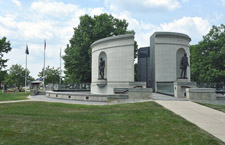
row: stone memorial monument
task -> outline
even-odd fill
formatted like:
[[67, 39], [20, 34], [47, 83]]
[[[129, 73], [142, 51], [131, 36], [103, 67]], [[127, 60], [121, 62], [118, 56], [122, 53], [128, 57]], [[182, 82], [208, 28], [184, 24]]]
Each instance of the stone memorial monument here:
[[[160, 92], [170, 94], [172, 95], [177, 93], [174, 92], [174, 83], [178, 81], [179, 83], [180, 81], [181, 73], [184, 73], [186, 78], [181, 78], [182, 82], [190, 82], [190, 67], [187, 67], [187, 64], [190, 64], [188, 59], [184, 58], [185, 64], [185, 66], [180, 64], [181, 60], [185, 53], [186, 57], [190, 57], [189, 43], [191, 39], [188, 35], [180, 33], [170, 32], [155, 32], [150, 38], [150, 68], [151, 86], [155, 92]], [[180, 68], [185, 68], [185, 70]]]
[[122, 35], [105, 38], [99, 40], [95, 42], [91, 45], [92, 51], [92, 76], [91, 93], [96, 94], [114, 94], [114, 88], [128, 88], [130, 83], [130, 82], [134, 82], [134, 35], [130, 34], [126, 34], [128, 35]]
[[134, 82], [134, 34], [124, 34], [126, 35], [121, 35], [104, 38], [99, 40], [95, 42], [91, 45], [92, 51], [92, 77], [91, 90], [91, 94], [102, 95], [113, 95], [118, 98], [119, 94], [128, 94], [130, 100], [135, 99], [147, 99], [151, 98], [151, 93], [152, 89], [148, 88], [145, 88], [146, 84], [145, 82]]
[[172, 95], [179, 98], [185, 98], [193, 100], [202, 99], [215, 99], [215, 91], [211, 89], [196, 88], [196, 82], [191, 82], [190, 71], [190, 44], [191, 38], [186, 34], [171, 32], [155, 32], [150, 38], [150, 47], [146, 47], [139, 50], [142, 54], [139, 54], [139, 72], [139, 77], [145, 82], [134, 82], [134, 34], [129, 34], [121, 35], [104, 38], [96, 41], [90, 46], [92, 50], [92, 58], [91, 91], [87, 93], [79, 92], [80, 93], [60, 92], [56, 92], [52, 91], [46, 92], [46, 96], [50, 97], [72, 99], [82, 101], [93, 101], [113, 103], [135, 102], [152, 99], [152, 91]]

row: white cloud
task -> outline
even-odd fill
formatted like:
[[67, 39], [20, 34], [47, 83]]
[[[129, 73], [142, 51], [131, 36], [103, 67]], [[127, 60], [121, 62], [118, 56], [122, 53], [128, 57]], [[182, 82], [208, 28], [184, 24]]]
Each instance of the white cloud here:
[[209, 31], [211, 26], [210, 25], [208, 21], [209, 20], [204, 19], [200, 17], [184, 17], [182, 18], [169, 23], [165, 23], [160, 25], [162, 31], [166, 31], [179, 32], [187, 34], [192, 38], [194, 38], [194, 40], [200, 40], [204, 34], [205, 36]]
[[149, 46], [149, 38], [151, 34], [155, 31], [160, 30], [160, 28], [159, 27], [154, 25], [150, 23], [146, 23], [142, 21], [138, 21], [137, 19], [133, 18], [131, 14], [127, 11], [125, 11], [119, 14], [111, 14], [115, 17], [119, 19], [124, 19], [129, 23], [128, 28], [128, 30], [134, 30], [135, 32], [135, 40], [137, 41], [138, 45], [138, 47]]
[[1, 24], [7, 27], [12, 28], [16, 27], [17, 24], [15, 18], [16, 20], [16, 16], [14, 15], [6, 14], [8, 15], [2, 16], [0, 14], [0, 24]]
[[207, 34], [210, 30], [211, 26], [208, 20], [200, 17], [184, 17], [180, 19], [172, 21], [172, 22], [160, 24], [161, 25], [154, 25], [150, 23], [136, 20], [138, 19], [133, 18], [131, 14], [130, 13], [126, 11], [119, 14], [113, 14], [114, 17], [121, 19], [126, 19], [129, 24], [128, 28], [129, 30], [133, 30], [136, 32], [135, 36], [135, 40], [138, 42], [139, 47], [149, 46], [149, 37], [156, 31], [168, 31], [175, 32], [184, 33], [188, 35], [192, 38], [192, 44], [195, 44], [202, 39], [202, 36]]
[[169, 11], [174, 10], [181, 7], [180, 3], [176, 0], [141, 0], [143, 1], [135, 0], [131, 0], [133, 1], [127, 0], [105, 0], [105, 5], [109, 7], [110, 9], [114, 11], [122, 10], [126, 9], [125, 10], [137, 12], [143, 12], [158, 11], [165, 11], [165, 10]]
[[102, 7], [98, 8], [90, 8], [89, 7], [88, 12], [91, 16], [98, 15], [99, 15], [103, 13], [105, 13], [107, 12], [103, 9], [105, 8], [100, 8]]
[[18, 0], [11, 0], [16, 6], [20, 8], [21, 6], [21, 2]]
[[22, 22], [18, 23], [18, 30], [19, 34], [23, 36], [24, 38], [35, 39], [33, 38], [45, 39], [43, 38], [49, 39], [53, 37], [54, 30], [53, 26], [54, 24], [53, 22], [45, 21], [42, 21], [38, 22]]
[[62, 2], [51, 1], [47, 1], [43, 2], [44, 1], [39, 1], [37, 2], [33, 2], [31, 6], [31, 10], [38, 13], [43, 15], [56, 16], [67, 16], [75, 13], [79, 15], [84, 12], [84, 10], [79, 8], [77, 5], [70, 4], [66, 4]]

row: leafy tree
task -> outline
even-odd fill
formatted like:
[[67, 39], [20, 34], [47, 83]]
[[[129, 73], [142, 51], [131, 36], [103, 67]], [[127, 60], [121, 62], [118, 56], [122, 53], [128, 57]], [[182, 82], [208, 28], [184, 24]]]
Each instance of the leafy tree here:
[[2, 71], [2, 68], [5, 68], [7, 66], [6, 63], [8, 60], [9, 59], [3, 59], [4, 53], [7, 53], [12, 49], [10, 45], [11, 45], [9, 41], [6, 41], [7, 38], [6, 37], [2, 37], [4, 38], [0, 39], [0, 86], [1, 84], [4, 80], [7, 74], [7, 73], [6, 71]]
[[[45, 70], [45, 77], [46, 75], [45, 81], [45, 85], [49, 83], [59, 83], [60, 73], [60, 69], [59, 68], [55, 69], [54, 67], [50, 68], [50, 66], [47, 66]], [[39, 72], [38, 76], [41, 77], [43, 77], [43, 68], [41, 72]]]
[[[92, 17], [85, 15], [80, 17], [80, 24], [75, 28], [74, 29], [74, 33], [71, 39], [70, 38], [70, 43], [65, 50], [65, 56], [63, 56], [66, 71], [65, 72], [66, 75], [69, 79], [71, 83], [78, 82], [91, 82], [91, 49], [90, 47], [93, 42], [100, 39], [111, 36], [130, 33], [134, 33], [134, 31], [129, 31], [127, 30], [128, 24], [125, 20], [120, 20], [115, 18], [111, 15], [105, 14], [100, 14], [102, 15]], [[135, 45], [135, 57], [137, 53], [137, 45]]]
[[0, 88], [1, 90], [1, 85], [6, 77], [7, 75], [7, 71], [0, 71]]
[[8, 65], [4, 64], [9, 60], [7, 59], [3, 59], [3, 53], [7, 53], [12, 49], [10, 45], [11, 45], [9, 41], [6, 41], [7, 38], [6, 37], [2, 37], [4, 38], [0, 39], [0, 70], [1, 72], [2, 68], [4, 68]]
[[[25, 72], [26, 68], [25, 70], [21, 65], [17, 64], [16, 65], [12, 65], [9, 70], [9, 72], [4, 81], [4, 83], [6, 83], [8, 87], [12, 87], [14, 86], [20, 88], [23, 86], [24, 86], [25, 82]], [[27, 72], [27, 80], [30, 81], [34, 80], [30, 75], [29, 77], [29, 73], [30, 73], [28, 69]]]
[[191, 46], [191, 73], [192, 79], [193, 81], [202, 82], [215, 82], [217, 83], [221, 82], [225, 82], [225, 25], [221, 24], [220, 26], [213, 26], [212, 28], [206, 36], [203, 36], [203, 40], [201, 41], [196, 45]]

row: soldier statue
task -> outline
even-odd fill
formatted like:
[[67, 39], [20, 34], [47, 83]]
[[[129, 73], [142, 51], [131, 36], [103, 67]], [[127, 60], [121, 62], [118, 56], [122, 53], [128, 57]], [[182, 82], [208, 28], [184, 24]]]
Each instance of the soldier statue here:
[[186, 78], [184, 79], [188, 78], [186, 76], [186, 72], [187, 68], [189, 65], [188, 60], [187, 53], [184, 53], [184, 55], [181, 59], [180, 65], [180, 69], [182, 69], [181, 73], [180, 78]]
[[104, 62], [103, 58], [100, 58], [99, 68], [99, 72], [100, 78], [98, 79], [104, 79], [104, 75], [105, 61]]

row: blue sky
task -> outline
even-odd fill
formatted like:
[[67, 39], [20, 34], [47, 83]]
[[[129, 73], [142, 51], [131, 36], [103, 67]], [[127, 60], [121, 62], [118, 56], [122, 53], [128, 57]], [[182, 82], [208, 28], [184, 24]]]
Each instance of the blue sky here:
[[137, 42], [139, 47], [149, 46], [149, 37], [156, 31], [168, 31], [185, 33], [192, 38], [191, 44], [196, 44], [202, 40], [202, 36], [207, 34], [212, 25], [216, 25], [225, 24], [225, 0], [140, 0], [60, 0], [0, 0], [0, 38], [6, 36], [11, 43], [13, 50], [4, 56], [4, 57], [9, 59], [7, 68], [14, 64], [20, 64], [25, 68], [25, 52], [26, 44], [28, 44], [30, 55], [28, 55], [28, 68], [31, 72], [31, 75], [36, 78], [43, 66], [43, 54], [44, 40], [45, 38], [47, 43], [46, 56], [46, 65], [53, 67], [59, 67], [59, 53], [60, 49], [64, 50], [73, 34], [73, 28], [79, 24], [79, 18], [81, 15], [88, 14], [92, 16], [101, 14], [102, 13], [108, 13], [119, 19], [126, 19], [129, 24], [128, 29], [136, 31], [135, 39]]

